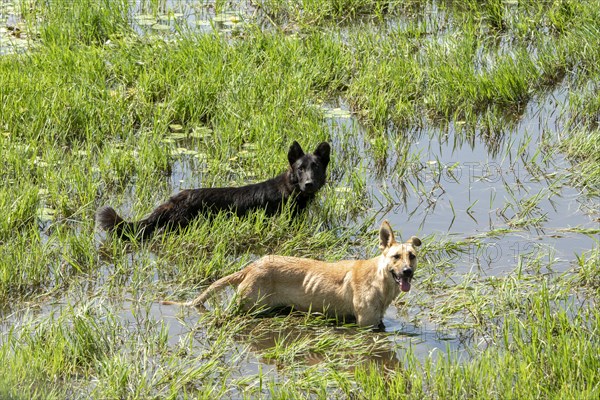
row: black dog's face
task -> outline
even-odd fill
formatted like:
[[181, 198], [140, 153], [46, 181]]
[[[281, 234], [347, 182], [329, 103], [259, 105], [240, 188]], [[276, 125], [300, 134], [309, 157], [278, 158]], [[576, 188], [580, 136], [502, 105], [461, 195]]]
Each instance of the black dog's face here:
[[296, 186], [301, 192], [310, 194], [315, 193], [325, 184], [326, 178], [326, 169], [330, 159], [330, 146], [326, 141], [319, 144], [313, 154], [305, 154], [298, 143], [295, 140], [288, 152], [288, 158], [291, 169], [291, 183]]

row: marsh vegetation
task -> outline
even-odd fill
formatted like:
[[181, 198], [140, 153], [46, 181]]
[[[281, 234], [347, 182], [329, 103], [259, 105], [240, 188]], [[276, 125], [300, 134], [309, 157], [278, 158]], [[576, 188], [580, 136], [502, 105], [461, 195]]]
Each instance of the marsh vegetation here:
[[[194, 1], [190, 0], [0, 0], [0, 398], [258, 398], [598, 398], [600, 394], [600, 127], [600, 3], [591, 0], [519, 1], [493, 0], [440, 1], [314, 0]], [[268, 253], [302, 256], [331, 261], [377, 255], [377, 228], [386, 217], [401, 240], [417, 234], [424, 242], [411, 292], [398, 298], [385, 315], [386, 331], [376, 333], [314, 315], [296, 314], [264, 317], [236, 312], [231, 294], [204, 313], [159, 305], [159, 299], [191, 299], [211, 282]], [[146, 244], [112, 240], [94, 228], [94, 212], [108, 203], [129, 219], [140, 219], [183, 188], [239, 185], [271, 178], [286, 168], [286, 151], [294, 139], [310, 150], [324, 140], [333, 145], [327, 183], [307, 212], [294, 219], [289, 211], [271, 218], [258, 211], [242, 219], [221, 214], [210, 220], [199, 219], [179, 234], [158, 235]]]

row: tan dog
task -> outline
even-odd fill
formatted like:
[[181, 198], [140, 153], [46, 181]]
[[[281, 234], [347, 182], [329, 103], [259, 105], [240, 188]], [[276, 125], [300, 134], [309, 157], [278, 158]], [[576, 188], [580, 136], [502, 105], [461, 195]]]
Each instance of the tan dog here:
[[415, 248], [421, 245], [421, 240], [414, 236], [404, 244], [397, 243], [389, 223], [384, 221], [380, 229], [380, 248], [382, 252], [380, 256], [367, 260], [347, 260], [331, 263], [310, 259], [280, 256], [266, 256], [250, 264], [240, 271], [219, 279], [195, 299], [186, 303], [179, 303], [166, 301], [162, 304], [178, 304], [203, 308], [202, 304], [215, 292], [229, 285], [237, 285], [243, 308], [247, 310], [257, 307], [273, 308], [290, 306], [299, 311], [322, 312], [332, 316], [354, 316], [359, 326], [377, 326], [382, 320], [385, 311], [401, 291], [408, 292], [417, 263]]

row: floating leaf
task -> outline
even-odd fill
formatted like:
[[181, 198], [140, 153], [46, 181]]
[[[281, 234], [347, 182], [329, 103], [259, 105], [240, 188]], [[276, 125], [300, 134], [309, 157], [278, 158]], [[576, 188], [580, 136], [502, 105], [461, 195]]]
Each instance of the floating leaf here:
[[228, 20], [227, 20], [223, 22], [224, 25], [232, 27], [233, 26], [240, 24], [242, 21], [238, 19], [233, 18]]
[[233, 23], [237, 23], [240, 21], [240, 17], [237, 14], [233, 13], [224, 13], [222, 14], [218, 14], [213, 17], [213, 21], [220, 23], [227, 23], [225, 22]]
[[350, 111], [341, 109], [342, 108], [334, 108], [332, 109], [325, 109], [324, 116], [326, 118], [337, 118], [339, 119], [344, 118], [348, 118], [352, 117]]
[[166, 31], [171, 29], [172, 28], [168, 25], [162, 24], [156, 24], [152, 26], [152, 29], [160, 31]]
[[188, 148], [179, 147], [171, 151], [171, 155], [175, 156], [182, 155], [190, 155], [194, 156], [199, 153], [198, 152], [194, 150], [186, 149]]
[[181, 140], [187, 138], [187, 135], [183, 132], [175, 132], [170, 134], [166, 137], [169, 139], [176, 140]]
[[208, 20], [200, 19], [202, 20], [198, 20], [187, 23], [191, 26], [191, 25], [195, 25], [198, 27], [209, 27], [211, 26], [211, 22]]
[[169, 128], [172, 132], [179, 132], [183, 131], [183, 126], [179, 124], [171, 124], [170, 123]]
[[152, 26], [156, 24], [157, 20], [153, 18], [151, 19], [146, 19], [138, 20], [137, 23], [140, 26]]
[[198, 126], [200, 127], [194, 127], [189, 135], [189, 137], [202, 139], [209, 138], [212, 136], [212, 129], [202, 126]]
[[55, 216], [56, 212], [56, 210], [47, 207], [43, 207], [43, 208], [38, 209], [38, 218], [43, 222], [49, 222], [53, 220]]

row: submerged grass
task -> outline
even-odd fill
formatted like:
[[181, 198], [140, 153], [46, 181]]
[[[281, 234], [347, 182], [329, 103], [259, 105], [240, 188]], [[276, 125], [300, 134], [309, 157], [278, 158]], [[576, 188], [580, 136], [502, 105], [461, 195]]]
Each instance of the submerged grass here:
[[[260, 1], [256, 5], [276, 29], [249, 24], [234, 33], [180, 31], [163, 38], [137, 34], [131, 25], [134, 7], [126, 0], [78, 1], [57, 0], [21, 6], [20, 18], [38, 31], [36, 51], [0, 57], [0, 177], [4, 183], [0, 188], [0, 398], [219, 398], [223, 397], [456, 398], [595, 398], [599, 396], [598, 247], [576, 256], [574, 268], [561, 275], [547, 273], [555, 262], [550, 251], [519, 259], [504, 277], [491, 277], [481, 270], [467, 274], [455, 272], [461, 257], [506, 234], [544, 224], [545, 216], [539, 205], [555, 187], [525, 197], [513, 190], [501, 209], [507, 224], [467, 239], [430, 235], [425, 224], [418, 282], [419, 297], [402, 298], [395, 304], [417, 324], [428, 320], [437, 330], [480, 340], [485, 345], [470, 344], [470, 359], [462, 359], [450, 351], [439, 357], [416, 354], [412, 340], [398, 332], [378, 334], [310, 315], [266, 318], [238, 314], [218, 303], [211, 313], [199, 314], [157, 307], [157, 300], [192, 298], [208, 283], [269, 252], [332, 260], [375, 256], [380, 215], [398, 205], [398, 198], [414, 192], [430, 208], [437, 200], [426, 184], [428, 172], [439, 181], [447, 171], [437, 159], [430, 162], [439, 170], [416, 169], [405, 128], [455, 124], [460, 141], [480, 136], [493, 154], [506, 127], [514, 124], [534, 96], [541, 96], [560, 83], [571, 90], [565, 112], [571, 123], [556, 143], [543, 143], [546, 153], [564, 152], [575, 165], [571, 178], [594, 200], [598, 194], [599, 176], [596, 79], [598, 75], [600, 10], [595, 1], [519, 2], [491, 1]], [[329, 183], [308, 213], [295, 219], [288, 212], [271, 219], [259, 211], [242, 220], [223, 214], [210, 220], [200, 219], [179, 234], [158, 236], [146, 244], [106, 240], [94, 230], [93, 214], [99, 205], [110, 204], [129, 219], [139, 219], [174, 192], [186, 187], [236, 185], [268, 179], [287, 168], [286, 150], [295, 139], [309, 152], [323, 139], [334, 143]], [[324, 112], [339, 96], [368, 128], [364, 138], [332, 134], [331, 119], [348, 117]], [[392, 176], [376, 199], [367, 177]], [[416, 233], [418, 226], [393, 227], [405, 238]], [[542, 154], [538, 151], [527, 163], [533, 170]], [[169, 2], [157, 1], [150, 5], [167, 9]], [[530, 156], [525, 143], [522, 157]]]

